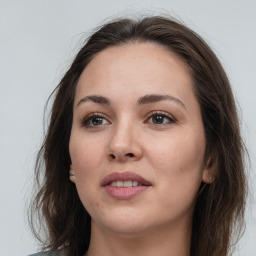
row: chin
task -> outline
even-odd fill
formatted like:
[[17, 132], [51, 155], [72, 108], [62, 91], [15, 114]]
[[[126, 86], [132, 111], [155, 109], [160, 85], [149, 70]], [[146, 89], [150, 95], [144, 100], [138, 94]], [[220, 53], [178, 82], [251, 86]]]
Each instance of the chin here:
[[145, 225], [145, 223], [138, 224], [140, 223], [135, 224], [132, 222], [126, 221], [126, 223], [124, 226], [124, 222], [118, 223], [113, 224], [115, 225], [105, 225], [105, 229], [114, 234], [118, 235], [118, 237], [127, 238], [134, 238], [147, 234], [150, 229], [149, 226]]
[[126, 211], [127, 212], [117, 212], [107, 216], [105, 216], [105, 218], [100, 220], [96, 218], [93, 220], [92, 218], [92, 225], [96, 225], [103, 228], [107, 231], [118, 234], [121, 237], [129, 237], [129, 236], [133, 237], [137, 235], [143, 234], [149, 230], [153, 223], [149, 223], [144, 220], [150, 219], [149, 218], [138, 213], [136, 215], [134, 212], [130, 213]]

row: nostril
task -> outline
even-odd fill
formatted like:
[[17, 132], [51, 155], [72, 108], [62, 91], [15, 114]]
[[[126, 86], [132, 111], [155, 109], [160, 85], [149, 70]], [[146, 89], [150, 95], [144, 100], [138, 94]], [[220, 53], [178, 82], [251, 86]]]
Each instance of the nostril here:
[[126, 155], [126, 156], [133, 157], [134, 157], [134, 154], [133, 153], [129, 153], [127, 154]]
[[110, 157], [113, 159], [117, 158], [112, 154], [110, 154]]

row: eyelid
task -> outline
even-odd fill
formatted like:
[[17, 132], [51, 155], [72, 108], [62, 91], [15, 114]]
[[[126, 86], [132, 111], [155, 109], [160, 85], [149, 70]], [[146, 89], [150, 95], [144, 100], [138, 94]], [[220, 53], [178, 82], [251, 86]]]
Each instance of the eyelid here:
[[[153, 112], [148, 113], [146, 119], [147, 117], [146, 122], [154, 115], [158, 115], [156, 114], [161, 115], [162, 115], [167, 117], [171, 119], [172, 121], [172, 123], [176, 123], [177, 121], [177, 120], [174, 116], [167, 112], [163, 111], [151, 111]], [[159, 125], [161, 125], [160, 123]], [[162, 125], [164, 125], [163, 123]]]
[[[89, 121], [90, 121], [91, 118], [95, 117], [99, 117], [104, 119], [110, 124], [112, 123], [108, 120], [111, 119], [106, 115], [100, 112], [93, 112], [89, 114], [82, 118], [81, 122], [81, 126], [83, 127], [90, 128], [96, 128], [96, 129], [106, 125], [106, 124], [101, 125], [97, 126], [98, 125], [92, 126], [85, 123]], [[166, 116], [164, 117], [171, 119], [169, 120], [171, 121], [166, 124], [153, 124], [152, 122], [153, 125], [162, 126], [174, 123], [178, 122], [177, 121], [177, 120], [174, 116], [167, 112], [163, 111], [153, 110], [155, 111], [151, 111], [148, 115], [147, 113], [145, 124], [151, 118], [155, 115], [159, 115]]]
[[97, 127], [98, 126], [91, 126], [86, 124], [86, 122], [88, 122], [91, 118], [96, 117], [104, 118], [108, 123], [112, 123], [109, 121], [109, 117], [102, 113], [98, 112], [93, 112], [89, 114], [82, 118], [81, 122], [81, 126], [83, 127], [90, 128], [98, 128], [103, 126], [105, 125], [101, 125]]

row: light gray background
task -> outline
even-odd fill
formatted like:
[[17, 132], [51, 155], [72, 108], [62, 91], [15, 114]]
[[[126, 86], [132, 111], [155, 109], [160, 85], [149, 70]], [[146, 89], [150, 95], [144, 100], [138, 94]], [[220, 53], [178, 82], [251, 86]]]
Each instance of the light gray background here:
[[[43, 128], [43, 108], [48, 96], [63, 75], [86, 35], [106, 18], [139, 13], [150, 14], [167, 13], [182, 20], [189, 26], [200, 34], [213, 48], [224, 66], [233, 86], [234, 92], [241, 108], [240, 114], [243, 132], [251, 158], [250, 176], [251, 194], [256, 194], [255, 186], [256, 144], [256, 120], [255, 116], [256, 108], [255, 62], [256, 58], [256, 1], [250, 0], [241, 1], [233, 0], [160, 0], [156, 1], [144, 0], [139, 1], [103, 0], [88, 1], [84, 0], [16, 0], [0, 0], [0, 123], [0, 164], [1, 168], [0, 183], [0, 256], [25, 255], [37, 251], [37, 245], [31, 234], [26, 221], [26, 209], [31, 193], [31, 182], [36, 153], [42, 140]], [[247, 213], [247, 229], [244, 236], [239, 245], [236, 255], [251, 256], [256, 256], [256, 207], [255, 200], [251, 199]]]

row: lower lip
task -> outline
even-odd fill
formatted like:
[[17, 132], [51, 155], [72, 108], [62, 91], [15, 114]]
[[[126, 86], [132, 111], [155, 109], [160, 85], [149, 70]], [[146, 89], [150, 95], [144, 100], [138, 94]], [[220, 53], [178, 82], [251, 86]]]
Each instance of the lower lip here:
[[107, 192], [110, 196], [114, 198], [119, 199], [125, 200], [130, 199], [144, 191], [148, 189], [150, 187], [148, 186], [143, 186], [125, 187], [116, 187], [108, 185], [104, 187]]

